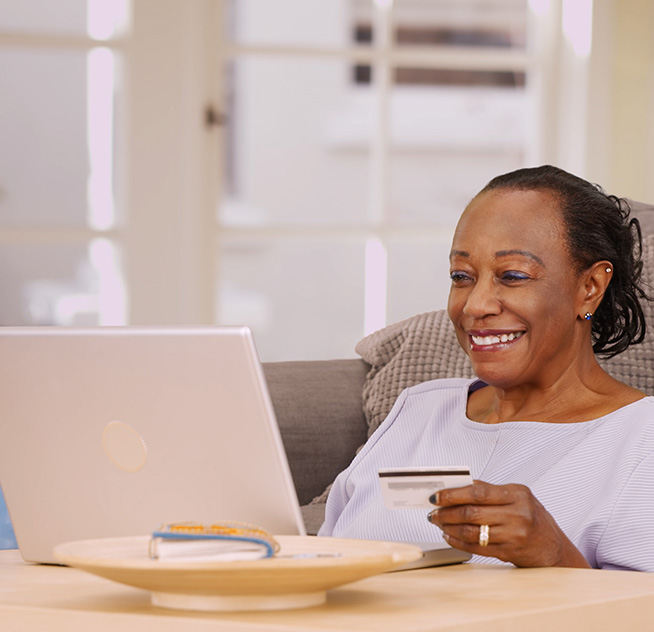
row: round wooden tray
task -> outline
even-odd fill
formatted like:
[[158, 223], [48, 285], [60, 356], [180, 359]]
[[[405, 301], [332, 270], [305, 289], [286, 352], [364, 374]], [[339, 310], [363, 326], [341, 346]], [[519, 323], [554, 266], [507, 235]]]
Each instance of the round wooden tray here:
[[111, 580], [150, 591], [153, 605], [177, 609], [211, 611], [270, 610], [306, 607], [324, 603], [329, 589], [389, 570], [420, 558], [423, 552], [417, 547], [403, 543], [300, 536], [276, 536], [282, 549], [276, 557], [259, 560], [232, 562], [207, 561], [181, 562], [152, 560], [148, 556], [149, 536], [139, 536], [71, 542], [57, 546], [53, 553], [60, 562]]

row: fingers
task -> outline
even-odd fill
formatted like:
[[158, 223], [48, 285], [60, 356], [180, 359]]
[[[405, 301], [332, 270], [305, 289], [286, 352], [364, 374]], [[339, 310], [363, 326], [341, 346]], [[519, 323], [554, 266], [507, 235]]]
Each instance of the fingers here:
[[432, 512], [429, 520], [442, 528], [446, 526], [465, 525], [477, 526], [482, 524], [511, 526], [512, 531], [522, 531], [532, 524], [537, 503], [528, 488], [522, 485], [506, 485], [498, 486], [476, 481], [472, 485], [464, 488], [443, 490], [439, 496], [440, 506]]
[[475, 480], [472, 485], [456, 488], [443, 489], [433, 498], [434, 504], [443, 507], [468, 504], [477, 505], [502, 505], [514, 502], [516, 493], [519, 493], [521, 488], [528, 492], [526, 487], [519, 485], [495, 485]]
[[[551, 515], [525, 485], [496, 485], [475, 481], [472, 485], [460, 488], [441, 490], [436, 501], [437, 506], [427, 518], [442, 530], [445, 540], [453, 547], [475, 554], [494, 557], [517, 566], [571, 566], [587, 568], [588, 563], [581, 553], [567, 537]], [[488, 525], [488, 538], [487, 542], [480, 536], [485, 530], [481, 525]]]
[[[438, 519], [434, 518], [431, 522], [442, 530], [445, 537], [452, 546], [456, 546], [449, 539], [456, 541], [460, 545], [456, 548], [462, 548], [461, 545], [465, 545], [467, 551], [470, 546], [479, 547], [479, 551], [474, 551], [484, 555], [493, 555], [489, 550], [490, 547], [504, 544], [509, 541], [509, 535], [506, 528], [501, 524], [495, 524], [488, 522], [477, 524], [439, 524]], [[482, 525], [488, 526], [488, 538], [485, 545], [483, 542], [482, 535]]]
[[[524, 513], [527, 508], [526, 500], [530, 497], [529, 489], [521, 485], [507, 485], [499, 486], [476, 481], [471, 485], [466, 487], [441, 490], [437, 499], [439, 506], [429, 516], [429, 521], [441, 529], [447, 542], [452, 546], [477, 554], [489, 556], [498, 556], [503, 545], [514, 545], [524, 530], [525, 522], [521, 518]], [[489, 537], [486, 544], [480, 539], [481, 525], [487, 525]]]
[[[443, 534], [445, 539], [452, 547], [465, 549], [470, 552], [475, 552], [482, 555], [492, 555], [487, 550], [491, 542], [491, 530], [489, 525], [481, 525], [477, 527], [472, 525], [467, 525], [463, 527], [451, 529]], [[497, 545], [493, 543], [493, 547]], [[479, 548], [479, 551], [474, 549]]]
[[503, 524], [503, 518], [502, 513], [491, 506], [464, 505], [455, 507], [436, 509], [430, 513], [428, 518], [430, 522], [441, 529], [446, 537], [450, 537], [467, 544], [478, 544], [480, 540], [480, 533], [481, 525], [487, 525], [490, 533], [489, 543], [497, 544], [505, 542], [508, 536], [507, 530]]

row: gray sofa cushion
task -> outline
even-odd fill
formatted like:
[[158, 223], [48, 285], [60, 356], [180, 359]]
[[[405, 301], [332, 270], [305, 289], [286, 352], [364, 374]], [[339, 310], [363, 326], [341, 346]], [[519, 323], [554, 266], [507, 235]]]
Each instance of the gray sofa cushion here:
[[323, 492], [341, 470], [346, 468], [355, 455], [356, 450], [366, 439], [367, 427], [361, 403], [361, 393], [369, 366], [360, 359], [347, 360], [276, 362], [263, 365], [268, 387], [297, 491], [300, 504], [304, 505]]

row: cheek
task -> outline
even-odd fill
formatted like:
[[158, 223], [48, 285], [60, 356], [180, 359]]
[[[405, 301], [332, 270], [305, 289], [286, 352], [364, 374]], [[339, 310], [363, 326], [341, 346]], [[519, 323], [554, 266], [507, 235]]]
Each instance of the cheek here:
[[447, 310], [448, 315], [454, 327], [456, 336], [461, 346], [465, 349], [468, 337], [461, 329], [460, 324], [460, 320], [463, 314], [463, 307], [464, 309], [466, 299], [462, 292], [458, 291], [451, 291], [448, 297]]
[[547, 319], [549, 315], [560, 314], [570, 309], [574, 301], [569, 287], [562, 284], [548, 284], [540, 287], [538, 292], [534, 292], [528, 297], [524, 297], [524, 309], [529, 310], [533, 316]]
[[567, 330], [569, 323], [574, 322], [574, 306], [569, 296], [567, 289], [561, 286], [539, 287], [539, 291], [522, 294], [514, 294], [504, 302], [504, 309], [516, 315], [527, 324], [529, 328], [536, 335], [534, 340], [541, 340], [545, 343], [552, 336], [557, 337]]
[[447, 308], [447, 312], [449, 317], [452, 322], [456, 325], [456, 321], [462, 310], [462, 303], [460, 298], [455, 291], [451, 289], [448, 296]]

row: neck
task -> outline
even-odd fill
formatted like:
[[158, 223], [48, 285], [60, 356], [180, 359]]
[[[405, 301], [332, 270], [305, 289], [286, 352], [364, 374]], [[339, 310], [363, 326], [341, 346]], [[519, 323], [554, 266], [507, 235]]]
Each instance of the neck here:
[[468, 404], [468, 416], [475, 421], [486, 423], [500, 423], [510, 421], [535, 421], [555, 423], [570, 423], [590, 420], [642, 397], [639, 392], [616, 381], [603, 370], [593, 356], [570, 366], [563, 374], [549, 379], [542, 377], [538, 383], [524, 383], [517, 385], [491, 385], [477, 391], [470, 396]]

